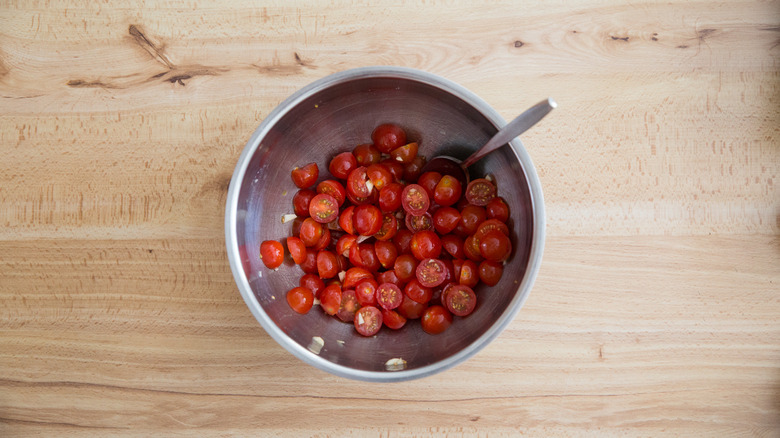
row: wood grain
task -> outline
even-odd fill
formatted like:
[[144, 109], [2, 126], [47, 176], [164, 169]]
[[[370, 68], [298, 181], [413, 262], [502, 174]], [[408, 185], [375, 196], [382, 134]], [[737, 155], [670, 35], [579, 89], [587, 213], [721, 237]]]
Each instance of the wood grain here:
[[[492, 2], [484, 7], [463, 1], [405, 2], [165, 2], [127, 4], [52, 1], [4, 2], [0, 10], [0, 436], [432, 436], [777, 436], [780, 432], [780, 114], [780, 3], [759, 1], [703, 2]], [[523, 137], [542, 179], [548, 220], [548, 243], [537, 284], [521, 313], [495, 341], [470, 360], [449, 371], [419, 381], [380, 385], [346, 381], [301, 363], [275, 343], [255, 321], [238, 294], [225, 256], [223, 226], [225, 195], [235, 162], [253, 130], [280, 101], [311, 81], [342, 69], [379, 64], [403, 65], [438, 73], [473, 90], [508, 119], [543, 96], [554, 96], [561, 107]]]

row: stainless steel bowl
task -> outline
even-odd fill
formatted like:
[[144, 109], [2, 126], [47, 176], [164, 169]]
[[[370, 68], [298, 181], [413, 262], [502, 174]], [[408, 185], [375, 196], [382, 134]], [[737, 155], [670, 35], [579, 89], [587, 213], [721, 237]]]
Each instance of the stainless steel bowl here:
[[[259, 244], [264, 240], [280, 240], [290, 235], [291, 223], [282, 224], [281, 216], [292, 212], [292, 198], [296, 190], [289, 176], [294, 166], [316, 161], [324, 171], [333, 156], [370, 140], [370, 132], [380, 123], [391, 122], [403, 125], [411, 139], [420, 140], [420, 153], [428, 157], [444, 154], [463, 159], [489, 139], [506, 121], [484, 101], [461, 86], [430, 73], [400, 67], [367, 67], [336, 73], [310, 84], [288, 98], [272, 111], [252, 135], [239, 159], [230, 184], [226, 210], [226, 244], [231, 267], [240, 292], [252, 313], [270, 335], [283, 347], [305, 362], [337, 375], [367, 381], [399, 381], [423, 377], [449, 368], [472, 356], [498, 335], [512, 320], [527, 298], [540, 265], [545, 237], [545, 219], [541, 186], [530, 158], [519, 139], [496, 151], [471, 168], [472, 175], [494, 174], [498, 183], [499, 194], [507, 200], [511, 210], [513, 252], [499, 284], [491, 288], [482, 285], [476, 288], [478, 307], [469, 317], [459, 318], [442, 334], [433, 336], [424, 333], [416, 320], [397, 332], [383, 328], [377, 336], [366, 338], [358, 335], [351, 324], [342, 323], [316, 309], [303, 316], [292, 312], [286, 301], [286, 291], [297, 285], [303, 271], [289, 262], [274, 272], [265, 268], [259, 257]], [[518, 108], [523, 108], [536, 97], [518, 100]]]

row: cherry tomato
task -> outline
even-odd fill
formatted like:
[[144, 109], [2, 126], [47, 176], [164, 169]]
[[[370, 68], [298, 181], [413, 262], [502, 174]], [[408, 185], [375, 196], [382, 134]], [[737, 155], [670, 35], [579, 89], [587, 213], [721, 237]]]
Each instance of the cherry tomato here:
[[324, 279], [334, 278], [338, 273], [338, 261], [335, 254], [333, 252], [325, 250], [321, 250], [317, 255], [317, 267], [319, 276]]
[[377, 276], [377, 281], [379, 284], [386, 283], [390, 283], [395, 285], [400, 288], [405, 284], [400, 281], [393, 270], [389, 270], [379, 273]]
[[383, 324], [389, 328], [395, 330], [402, 328], [406, 323], [407, 319], [394, 310], [382, 309], [381, 311], [383, 320]]
[[424, 188], [416, 184], [409, 184], [404, 189], [402, 193], [402, 204], [404, 209], [408, 214], [417, 215], [421, 215], [427, 211], [430, 205], [429, 197]]
[[502, 222], [506, 223], [510, 215], [509, 207], [505, 200], [501, 197], [496, 197], [489, 202], [486, 207], [487, 217], [491, 219], [496, 219]]
[[404, 170], [405, 166], [404, 164], [394, 160], [392, 158], [388, 158], [381, 161], [380, 160], [380, 164], [384, 165], [390, 172], [393, 177], [393, 180], [396, 182], [404, 179]]
[[431, 300], [433, 293], [432, 289], [424, 286], [415, 278], [410, 281], [406, 286], [404, 290], [405, 295], [417, 302], [425, 304]]
[[329, 165], [329, 170], [332, 175], [342, 180], [347, 178], [351, 171], [357, 167], [357, 162], [355, 156], [349, 152], [344, 152], [335, 156], [331, 161]]
[[374, 188], [368, 185], [369, 181], [366, 167], [361, 166], [356, 168], [350, 172], [347, 178], [347, 183], [346, 188], [348, 195], [351, 195], [356, 198], [368, 198]]
[[405, 225], [410, 231], [415, 232], [424, 230], [428, 230], [433, 228], [433, 220], [431, 214], [426, 212], [421, 215], [417, 215], [407, 214], [405, 220]]
[[401, 163], [407, 164], [412, 162], [417, 155], [418, 151], [418, 143], [413, 142], [407, 144], [403, 146], [398, 147], [390, 151], [391, 158]]
[[438, 233], [444, 235], [454, 231], [461, 219], [461, 213], [453, 207], [443, 207], [436, 210], [433, 216], [433, 226]]
[[401, 282], [407, 282], [416, 277], [416, 270], [419, 262], [415, 257], [409, 254], [402, 254], [397, 257], [395, 261], [393, 270], [395, 274]]
[[449, 290], [444, 301], [447, 308], [454, 315], [463, 317], [472, 313], [476, 305], [476, 296], [474, 292], [470, 287], [463, 285], [456, 285]]
[[383, 224], [383, 217], [380, 210], [373, 205], [367, 204], [360, 205], [355, 208], [353, 220], [355, 229], [360, 235], [367, 236], [371, 236], [377, 233], [381, 228]]
[[374, 305], [376, 304], [376, 299], [375, 294], [378, 287], [377, 281], [372, 278], [364, 279], [364, 280], [357, 284], [355, 288], [355, 293], [359, 303], [363, 306]]
[[317, 194], [326, 194], [331, 196], [335, 198], [338, 203], [339, 208], [345, 202], [346, 198], [346, 191], [341, 183], [333, 179], [329, 179], [321, 182], [317, 185], [316, 190]]
[[320, 223], [329, 223], [338, 218], [338, 207], [339, 209], [338, 201], [333, 196], [326, 194], [317, 194], [311, 201], [309, 207], [309, 211], [311, 218]]
[[355, 245], [350, 249], [349, 259], [352, 264], [358, 267], [361, 267], [372, 272], [378, 271], [381, 266], [378, 260], [374, 249], [374, 245], [369, 243], [362, 243]]
[[377, 289], [376, 294], [376, 300], [379, 306], [385, 309], [391, 310], [397, 308], [401, 303], [403, 299], [403, 293], [399, 287], [392, 283], [381, 283]]
[[439, 334], [446, 330], [452, 324], [452, 316], [445, 308], [439, 305], [433, 305], [426, 309], [422, 316], [421, 322], [422, 328], [426, 333], [436, 335], [434, 334]]
[[353, 216], [355, 208], [354, 206], [349, 206], [341, 212], [338, 221], [339, 225], [341, 229], [350, 234], [355, 234]]
[[301, 268], [305, 274], [318, 274], [316, 259], [317, 259], [317, 251], [311, 248], [306, 248], [306, 257], [303, 263], [299, 264]]
[[303, 314], [307, 313], [312, 307], [314, 300], [314, 295], [312, 291], [306, 288], [298, 286], [300, 287], [295, 287], [287, 292], [286, 297], [288, 303], [293, 310], [298, 313]]
[[308, 188], [314, 185], [319, 175], [319, 170], [317, 164], [312, 162], [302, 167], [295, 167], [291, 173], [292, 180], [297, 187], [303, 189]]
[[382, 313], [377, 307], [371, 306], [363, 306], [356, 313], [354, 321], [355, 327], [359, 334], [367, 337], [375, 335], [381, 328], [383, 321]]
[[401, 304], [397, 309], [398, 313], [408, 319], [419, 319], [423, 314], [427, 308], [427, 304], [418, 302], [405, 295]]
[[335, 315], [338, 311], [341, 305], [342, 290], [340, 285], [334, 283], [327, 286], [321, 291], [320, 298], [320, 305], [327, 315]]
[[402, 128], [397, 125], [391, 124], [381, 124], [374, 129], [371, 136], [373, 143], [381, 153], [389, 153], [394, 149], [406, 144], [407, 138], [406, 134]]
[[366, 169], [366, 174], [376, 190], [380, 190], [388, 184], [394, 182], [394, 179], [388, 168], [381, 164], [370, 164]]
[[442, 206], [450, 206], [458, 202], [461, 196], [462, 189], [461, 184], [457, 179], [449, 175], [444, 175], [434, 188], [433, 198], [436, 203]]
[[380, 230], [375, 233], [374, 236], [378, 241], [387, 241], [393, 238], [396, 233], [397, 233], [398, 227], [397, 221], [394, 215], [389, 213], [383, 215], [382, 224]]
[[460, 275], [464, 261], [465, 260], [459, 259], [454, 259], [453, 261], [452, 259], [453, 267], [453, 277], [456, 284], [460, 276]]
[[486, 260], [480, 263], [478, 268], [478, 272], [480, 280], [487, 285], [492, 287], [496, 285], [500, 280], [502, 276], [503, 270], [503, 264]]
[[323, 236], [326, 228], [320, 223], [311, 218], [306, 218], [302, 223], [299, 232], [299, 237], [307, 247], [312, 247], [318, 244]]
[[464, 252], [467, 258], [472, 260], [476, 262], [482, 262], [483, 258], [480, 252], [479, 243], [475, 240], [472, 234], [465, 239], [463, 244]]
[[500, 221], [496, 219], [489, 219], [479, 224], [476, 232], [474, 234], [476, 240], [478, 244], [484, 235], [491, 231], [496, 230], [500, 231], [504, 234], [508, 236], [509, 234], [509, 228], [505, 223]]
[[395, 236], [394, 235], [393, 241], [396, 245], [400, 254], [410, 254], [411, 251], [410, 246], [413, 232], [407, 229], [399, 229]]
[[293, 236], [289, 236], [286, 240], [288, 250], [291, 255], [293, 260], [296, 264], [300, 264], [304, 262], [306, 258], [306, 246], [300, 238]]
[[384, 212], [393, 212], [399, 209], [402, 205], [402, 193], [404, 188], [401, 184], [393, 182], [386, 185], [379, 191], [379, 208]]
[[341, 255], [347, 257], [349, 256], [349, 251], [352, 246], [357, 244], [357, 236], [349, 234], [345, 234], [339, 238], [336, 244], [336, 254]]
[[325, 287], [323, 280], [317, 275], [313, 274], [304, 274], [301, 278], [299, 282], [299, 286], [306, 288], [310, 290], [314, 293], [314, 296], [318, 298], [321, 292]]
[[461, 220], [456, 229], [462, 234], [472, 234], [476, 231], [478, 226], [487, 218], [486, 213], [484, 208], [473, 205], [468, 205], [461, 210]]
[[431, 288], [441, 285], [447, 278], [447, 269], [443, 262], [440, 260], [432, 258], [428, 258], [421, 261], [416, 268], [416, 278], [422, 286]]
[[479, 280], [478, 267], [474, 261], [470, 260], [464, 260], [461, 267], [460, 274], [456, 280], [459, 284], [467, 286], [472, 288], [477, 285]]
[[342, 322], [353, 322], [357, 311], [361, 306], [357, 299], [356, 294], [354, 290], [343, 290], [340, 305], [336, 315]]
[[417, 184], [423, 187], [430, 198], [433, 199], [435, 189], [438, 184], [442, 178], [442, 174], [438, 172], [430, 171], [422, 174], [418, 179]]
[[365, 280], [374, 278], [372, 273], [365, 268], [357, 267], [352, 267], [345, 271], [345, 274], [342, 287], [345, 289], [351, 289], [355, 288], [358, 284]]
[[388, 269], [393, 269], [396, 260], [398, 255], [398, 251], [395, 244], [391, 241], [385, 241], [379, 240], [374, 244], [376, 256], [383, 268]]
[[468, 185], [465, 194], [465, 196], [471, 204], [479, 206], [486, 206], [496, 195], [496, 189], [495, 185], [486, 179], [481, 178], [471, 181]]
[[357, 162], [357, 166], [367, 166], [371, 164], [375, 164], [380, 162], [381, 158], [381, 152], [372, 144], [360, 144], [354, 148], [352, 152]]
[[423, 230], [413, 234], [411, 241], [410, 248], [412, 253], [419, 261], [427, 258], [438, 258], [442, 248], [440, 239], [436, 233], [430, 230]]
[[312, 199], [316, 194], [313, 190], [309, 189], [301, 189], [294, 195], [293, 200], [294, 213], [299, 217], [309, 217], [309, 205]]
[[491, 230], [479, 239], [479, 250], [481, 256], [488, 260], [496, 262], [503, 262], [508, 258], [512, 250], [511, 242], [507, 235], [498, 230]]
[[267, 240], [269, 241], [263, 241], [260, 246], [260, 257], [266, 267], [270, 269], [276, 269], [283, 263], [284, 257], [284, 249], [281, 243], [277, 241]]
[[419, 178], [426, 163], [425, 157], [418, 155], [409, 163], [404, 166], [403, 173], [403, 179], [408, 183], [413, 183], [417, 182]]

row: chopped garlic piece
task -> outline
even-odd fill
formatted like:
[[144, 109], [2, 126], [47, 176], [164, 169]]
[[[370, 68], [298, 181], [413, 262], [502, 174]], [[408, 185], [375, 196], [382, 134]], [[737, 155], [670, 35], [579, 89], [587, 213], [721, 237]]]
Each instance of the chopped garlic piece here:
[[374, 185], [369, 178], [366, 181], [366, 185], [368, 189], [369, 192], [373, 191]]
[[315, 354], [319, 354], [321, 350], [324, 346], [324, 341], [321, 337], [317, 336], [313, 336], [311, 342], [307, 348], [312, 352]]
[[283, 223], [283, 224], [293, 220], [298, 216], [294, 214], [284, 214], [281, 219], [281, 223]]
[[391, 371], [399, 371], [405, 369], [407, 366], [407, 362], [401, 358], [394, 358], [387, 361], [385, 365], [386, 370]]
[[346, 274], [346, 271], [340, 271], [338, 274], [338, 276], [339, 280], [343, 282], [345, 278]]
[[361, 243], [366, 240], [370, 238], [370, 236], [359, 235], [356, 240], [357, 243]]

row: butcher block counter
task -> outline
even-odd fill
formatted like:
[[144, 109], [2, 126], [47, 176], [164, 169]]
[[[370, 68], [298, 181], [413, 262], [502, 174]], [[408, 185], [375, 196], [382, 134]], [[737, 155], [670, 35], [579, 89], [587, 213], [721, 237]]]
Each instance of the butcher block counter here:
[[[0, 6], [0, 436], [352, 436], [780, 436], [780, 3], [775, 1], [713, 2], [526, 1], [472, 2], [179, 1], [139, 2], [7, 1]], [[302, 362], [277, 344], [256, 321], [240, 296], [227, 259], [224, 232], [226, 194], [235, 163], [254, 130], [281, 101], [310, 82], [344, 69], [374, 65], [397, 65], [428, 71], [456, 82], [475, 92], [507, 119], [551, 95], [560, 106], [522, 137], [543, 183], [548, 235], [539, 276], [521, 312], [493, 342], [463, 364], [423, 379], [397, 383], [367, 383], [334, 376]]]

